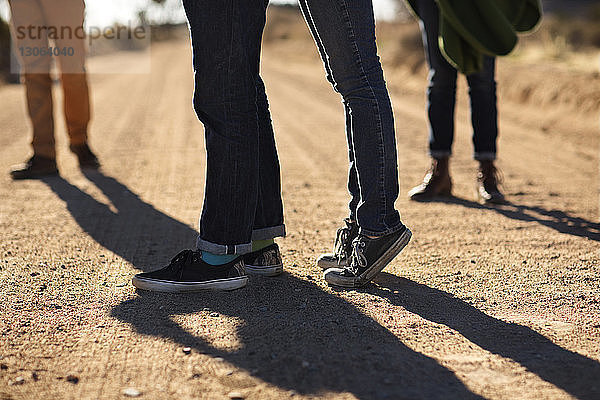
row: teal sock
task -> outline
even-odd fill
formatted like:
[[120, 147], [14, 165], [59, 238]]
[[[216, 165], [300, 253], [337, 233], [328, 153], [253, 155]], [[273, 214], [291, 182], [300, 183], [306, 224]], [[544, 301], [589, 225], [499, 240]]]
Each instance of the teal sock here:
[[273, 239], [269, 239], [265, 240], [260, 240], [252, 241], [252, 252], [257, 251], [267, 247], [275, 243]]
[[204, 251], [202, 251], [201, 256], [202, 260], [207, 263], [213, 266], [226, 264], [232, 261], [238, 257], [237, 255], [228, 255], [216, 254]]

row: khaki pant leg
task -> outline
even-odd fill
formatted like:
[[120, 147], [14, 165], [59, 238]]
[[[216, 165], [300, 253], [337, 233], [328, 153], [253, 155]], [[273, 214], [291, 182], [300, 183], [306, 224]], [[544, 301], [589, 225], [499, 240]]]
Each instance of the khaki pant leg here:
[[86, 74], [68, 74], [62, 73], [62, 85], [64, 93], [64, 108], [67, 130], [70, 140], [70, 145], [79, 145], [87, 142], [88, 134], [88, 126], [90, 119], [90, 97]]
[[50, 158], [55, 158], [55, 148], [54, 125], [53, 110], [52, 87], [52, 80], [49, 74], [26, 74], [24, 75], [27, 98], [28, 111], [33, 127], [33, 137], [31, 142], [34, 153], [40, 155]]
[[89, 89], [85, 67], [86, 51], [85, 35], [83, 28], [85, 9], [84, 0], [40, 0], [48, 23], [59, 28], [60, 34], [54, 39], [55, 45], [58, 49], [72, 49], [72, 55], [61, 53], [57, 57], [61, 72], [61, 77], [64, 94], [64, 109], [67, 129], [71, 145], [79, 145], [87, 142], [87, 134], [90, 117], [90, 98]]
[[[52, 91], [52, 82], [49, 74], [51, 65], [51, 56], [47, 55], [42, 56], [33, 54], [34, 49], [48, 48], [49, 44], [46, 31], [39, 32], [36, 27], [41, 27], [46, 25], [45, 17], [40, 2], [36, 0], [9, 0], [12, 17], [11, 26], [17, 54], [20, 58], [24, 74], [28, 111], [33, 129], [32, 147], [35, 154], [55, 158], [55, 148]], [[31, 55], [26, 53], [31, 49]], [[32, 31], [28, 27], [33, 27]]]

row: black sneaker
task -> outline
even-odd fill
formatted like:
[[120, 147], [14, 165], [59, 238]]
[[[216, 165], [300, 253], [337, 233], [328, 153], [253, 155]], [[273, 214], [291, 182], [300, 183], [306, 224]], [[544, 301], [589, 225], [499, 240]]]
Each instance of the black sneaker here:
[[329, 284], [338, 286], [349, 287], [359, 287], [365, 285], [377, 275], [388, 264], [396, 257], [409, 242], [412, 234], [408, 228], [404, 227], [400, 231], [378, 238], [372, 239], [364, 235], [360, 235], [352, 242], [353, 250], [350, 259], [349, 265], [345, 268], [330, 268], [324, 272], [324, 278]]
[[260, 250], [243, 255], [246, 271], [249, 273], [267, 276], [275, 276], [281, 274], [283, 271], [283, 264], [278, 245], [274, 243]]
[[161, 292], [188, 292], [206, 290], [232, 290], [244, 287], [248, 279], [245, 271], [243, 258], [239, 257], [227, 264], [214, 266], [202, 261], [200, 251], [183, 250], [172, 259], [169, 265], [159, 270], [135, 275], [131, 282], [137, 289]]
[[338, 229], [335, 240], [333, 253], [327, 253], [321, 254], [317, 260], [317, 266], [321, 267], [324, 270], [331, 268], [345, 267], [352, 251], [352, 241], [358, 236], [359, 228], [357, 223], [353, 222], [348, 219], [344, 219], [346, 226]]
[[45, 157], [38, 155], [34, 155], [24, 163], [12, 167], [10, 173], [13, 180], [34, 179], [42, 178], [47, 176], [58, 175], [58, 169], [55, 159]]
[[77, 157], [79, 162], [80, 168], [85, 169], [97, 169], [100, 167], [100, 163], [94, 153], [92, 152], [87, 143], [80, 145], [71, 145], [70, 149]]

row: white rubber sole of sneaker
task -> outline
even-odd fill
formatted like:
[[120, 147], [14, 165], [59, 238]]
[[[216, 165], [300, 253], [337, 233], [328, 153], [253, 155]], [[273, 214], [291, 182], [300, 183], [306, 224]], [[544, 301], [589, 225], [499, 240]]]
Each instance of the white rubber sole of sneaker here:
[[259, 275], [271, 277], [279, 275], [283, 272], [283, 264], [267, 266], [255, 266], [246, 264], [245, 267], [246, 273], [254, 274]]
[[354, 288], [363, 286], [366, 284], [378, 274], [408, 245], [412, 236], [412, 232], [407, 228], [405, 232], [390, 246], [379, 259], [374, 262], [371, 268], [370, 268], [361, 275], [357, 277], [346, 277], [339, 275], [344, 269], [336, 268], [332, 268], [324, 272], [324, 279], [331, 285]]
[[179, 282], [158, 280], [136, 277], [132, 278], [132, 282], [135, 287], [141, 290], [160, 292], [180, 293], [187, 292], [192, 292], [210, 290], [216, 290], [229, 291], [241, 288], [246, 286], [248, 280], [247, 276], [232, 278], [220, 279], [202, 282]]

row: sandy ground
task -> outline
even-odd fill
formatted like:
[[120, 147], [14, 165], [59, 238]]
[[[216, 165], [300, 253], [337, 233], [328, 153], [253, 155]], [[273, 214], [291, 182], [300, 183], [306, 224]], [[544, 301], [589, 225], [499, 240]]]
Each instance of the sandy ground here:
[[397, 205], [415, 237], [410, 245], [372, 284], [361, 290], [335, 290], [324, 284], [313, 260], [329, 247], [346, 208], [346, 155], [342, 105], [327, 83], [311, 44], [300, 55], [284, 44], [266, 46], [263, 69], [271, 102], [281, 161], [288, 238], [279, 240], [287, 273], [277, 278], [252, 277], [247, 287], [236, 292], [181, 295], [137, 293], [129, 283], [133, 274], [162, 267], [180, 248], [193, 246], [202, 199], [205, 160], [201, 127], [191, 109], [192, 74], [187, 42], [154, 45], [151, 75], [94, 75], [91, 79], [95, 109], [91, 141], [103, 164], [102, 172], [82, 175], [67, 148], [63, 122], [59, 122], [59, 177], [29, 182], [12, 182], [6, 171], [28, 155], [28, 135], [21, 86], [0, 87], [0, 235], [0, 399], [122, 399], [129, 388], [142, 399], [227, 399], [237, 393], [248, 399], [318, 398], [361, 399], [447, 398], [532, 399], [600, 399], [600, 227], [598, 223], [598, 140], [596, 103], [584, 107], [567, 102], [535, 100], [517, 89], [524, 79], [545, 79], [549, 87], [569, 87], [581, 78], [583, 89], [598, 93], [600, 81], [508, 62], [500, 63], [500, 161], [510, 205], [494, 208], [479, 206], [474, 200], [475, 163], [471, 160], [470, 127], [464, 84], [460, 88], [453, 173], [456, 198], [445, 202], [411, 203], [405, 193], [422, 178], [427, 166], [423, 75], [400, 68], [386, 70], [396, 114], [401, 190]]

